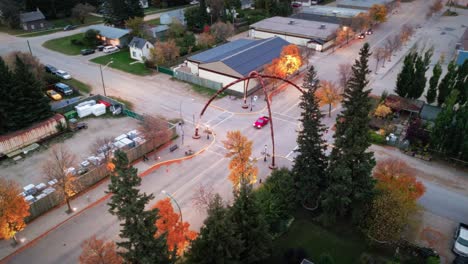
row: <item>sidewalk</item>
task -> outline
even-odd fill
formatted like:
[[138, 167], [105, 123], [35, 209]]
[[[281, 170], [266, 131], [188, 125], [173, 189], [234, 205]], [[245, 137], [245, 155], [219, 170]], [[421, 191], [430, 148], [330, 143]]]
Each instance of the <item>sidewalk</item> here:
[[[67, 206], [68, 205], [64, 204], [53, 209], [29, 223], [24, 230], [17, 234], [17, 239], [23, 242], [14, 247], [12, 240], [4, 240], [0, 241], [0, 263], [3, 263], [9, 257], [32, 245], [46, 235], [80, 214], [86, 210], [99, 204], [111, 195], [106, 194], [108, 185], [110, 181], [108, 177], [86, 191], [80, 194], [71, 201], [71, 206], [74, 208], [75, 212], [71, 214], [66, 214]], [[157, 151], [152, 152], [147, 155], [148, 161], [137, 160], [133, 165], [138, 171], [141, 178], [149, 175], [156, 170], [163, 166], [189, 159], [201, 153], [212, 143], [214, 139], [210, 140], [202, 139], [196, 140], [192, 138], [192, 134], [186, 131], [183, 145], [180, 137], [168, 143]], [[177, 144], [179, 148], [170, 153], [169, 147]], [[185, 153], [188, 149], [192, 150], [194, 154], [186, 157]]]

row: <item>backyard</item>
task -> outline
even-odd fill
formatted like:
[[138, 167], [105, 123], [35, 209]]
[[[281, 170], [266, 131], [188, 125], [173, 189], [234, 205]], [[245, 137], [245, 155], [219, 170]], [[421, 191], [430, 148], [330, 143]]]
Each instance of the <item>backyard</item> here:
[[103, 65], [107, 65], [110, 61], [114, 61], [108, 66], [115, 69], [116, 69], [133, 74], [143, 76], [148, 75], [152, 73], [152, 71], [146, 67], [143, 63], [138, 62], [130, 58], [130, 54], [128, 49], [124, 49], [117, 52], [107, 55], [95, 58], [89, 61]]
[[82, 40], [84, 36], [84, 33], [80, 33], [76, 34], [60, 38], [53, 39], [46, 41], [43, 45], [44, 47], [49, 49], [55, 51], [68, 55], [79, 55], [81, 50], [83, 49], [90, 48], [96, 48], [93, 46], [88, 46], [83, 43], [79, 44], [72, 44], [72, 40]]

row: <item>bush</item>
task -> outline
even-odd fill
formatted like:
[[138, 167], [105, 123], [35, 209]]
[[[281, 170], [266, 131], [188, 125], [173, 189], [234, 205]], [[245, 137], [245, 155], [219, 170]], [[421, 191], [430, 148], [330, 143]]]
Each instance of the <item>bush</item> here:
[[71, 39], [70, 41], [72, 45], [81, 46], [83, 45], [83, 41], [76, 39]]
[[384, 145], [386, 144], [386, 140], [385, 136], [377, 134], [375, 131], [370, 131], [370, 139], [371, 143], [375, 144]]
[[50, 85], [54, 84], [58, 82], [60, 82], [60, 78], [57, 76], [50, 73], [46, 73], [43, 78], [44, 81], [46, 85]]

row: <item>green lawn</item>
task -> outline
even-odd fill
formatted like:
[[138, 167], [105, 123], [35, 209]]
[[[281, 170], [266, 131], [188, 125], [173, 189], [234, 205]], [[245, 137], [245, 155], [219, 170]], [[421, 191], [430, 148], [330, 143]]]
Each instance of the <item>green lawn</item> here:
[[62, 82], [69, 85], [74, 88], [78, 89], [81, 93], [85, 94], [89, 94], [91, 92], [92, 88], [87, 84], [82, 82], [75, 79], [71, 79], [69, 80], [64, 80], [60, 81]]
[[130, 63], [135, 62], [135, 60], [131, 59], [128, 49], [125, 49], [118, 52], [103, 56], [95, 58], [90, 61], [103, 65], [105, 65], [113, 59], [113, 63], [109, 64], [109, 67], [123, 71], [133, 74], [142, 76], [151, 74], [153, 72], [149, 69], [142, 63], [135, 63], [130, 65]]
[[[192, 84], [192, 89], [196, 92], [202, 95], [209, 97], [213, 96], [217, 91], [217, 90], [212, 89], [198, 85], [194, 84]], [[223, 92], [216, 97], [219, 98], [223, 98], [227, 94]]]
[[146, 15], [148, 15], [158, 13], [169, 11], [181, 8], [184, 8], [189, 6], [191, 5], [185, 5], [183, 6], [179, 6], [167, 8], [161, 8], [151, 7], [144, 9], [145, 16]]
[[60, 38], [53, 39], [46, 41], [43, 45], [43, 47], [45, 47], [51, 50], [59, 52], [68, 55], [79, 55], [81, 49], [90, 48], [95, 48], [93, 47], [89, 47], [85, 45], [75, 45], [71, 44], [71, 40], [73, 39], [82, 40], [84, 35], [84, 33], [79, 33], [77, 34], [76, 34]]
[[156, 26], [156, 25], [160, 25], [160, 18], [155, 18], [157, 19], [153, 19], [151, 20], [145, 21], [146, 24]]

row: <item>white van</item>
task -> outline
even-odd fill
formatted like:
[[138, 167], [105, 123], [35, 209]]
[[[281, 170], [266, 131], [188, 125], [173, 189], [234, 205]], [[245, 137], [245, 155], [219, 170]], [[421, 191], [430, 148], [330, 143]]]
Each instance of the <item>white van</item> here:
[[119, 48], [109, 45], [111, 46], [105, 46], [103, 50], [104, 53], [110, 53], [115, 52], [119, 50]]

